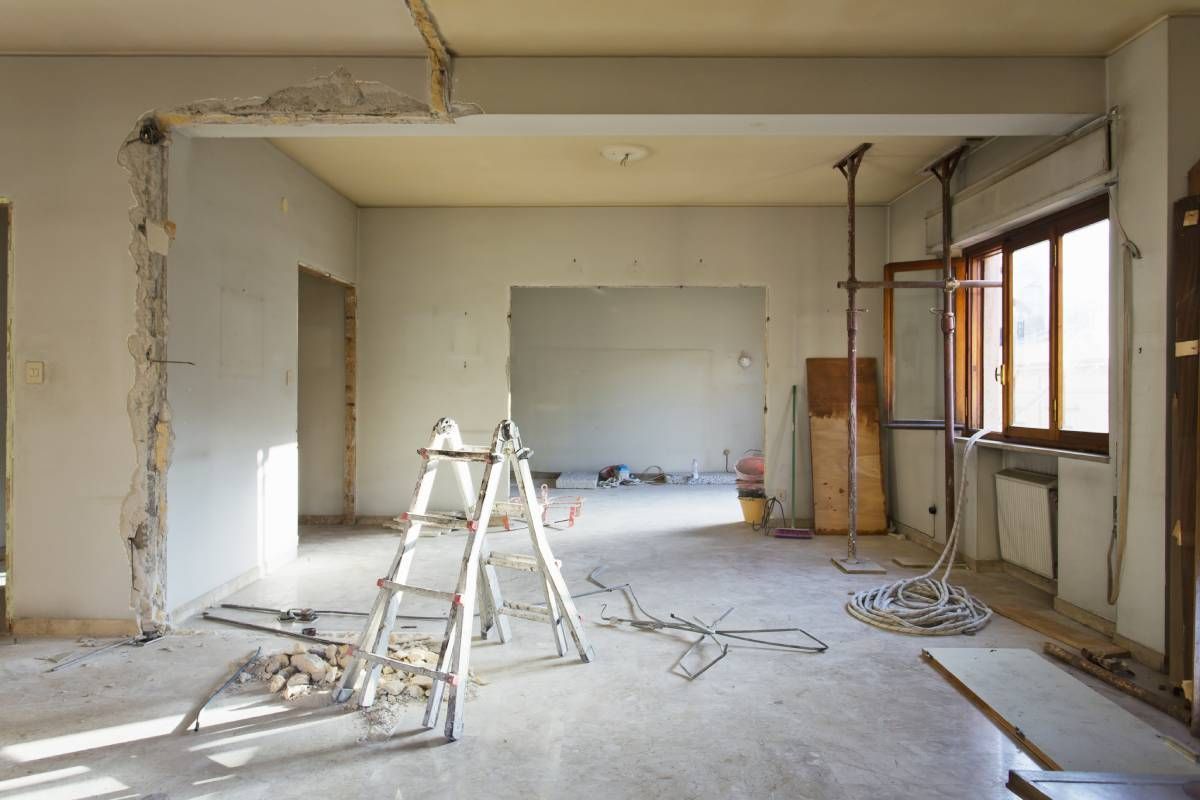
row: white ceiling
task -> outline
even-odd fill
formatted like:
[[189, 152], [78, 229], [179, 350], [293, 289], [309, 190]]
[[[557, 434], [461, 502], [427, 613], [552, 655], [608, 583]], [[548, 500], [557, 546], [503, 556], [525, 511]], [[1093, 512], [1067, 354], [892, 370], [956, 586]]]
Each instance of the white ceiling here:
[[[463, 56], [512, 55], [872, 56], [1003, 55], [1104, 55], [1165, 13], [1200, 12], [1199, 0], [794, 0], [427, 0], [450, 47]], [[401, 0], [113, 0], [0, 0], [0, 53], [130, 53], [366, 55], [416, 55], [424, 52]]]
[[[604, 159], [599, 152], [604, 145], [630, 142], [599, 137], [407, 136], [399, 137], [349, 137], [273, 139], [276, 146], [359, 206], [726, 205], [844, 205], [847, 184], [831, 165], [861, 142], [858, 137], [786, 136], [681, 136], [641, 137], [632, 142], [649, 148], [650, 157], [623, 167]], [[892, 137], [876, 139], [862, 166], [857, 185], [859, 204], [887, 203], [923, 179], [918, 170], [961, 140], [947, 137]]]

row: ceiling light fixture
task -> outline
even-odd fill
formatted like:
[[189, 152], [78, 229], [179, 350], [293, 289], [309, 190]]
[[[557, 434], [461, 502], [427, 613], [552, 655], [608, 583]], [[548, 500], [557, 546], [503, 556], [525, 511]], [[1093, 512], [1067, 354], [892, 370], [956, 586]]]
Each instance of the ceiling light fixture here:
[[623, 167], [633, 162], [642, 160], [649, 156], [650, 151], [643, 146], [630, 144], [616, 144], [602, 147], [600, 151], [604, 158]]

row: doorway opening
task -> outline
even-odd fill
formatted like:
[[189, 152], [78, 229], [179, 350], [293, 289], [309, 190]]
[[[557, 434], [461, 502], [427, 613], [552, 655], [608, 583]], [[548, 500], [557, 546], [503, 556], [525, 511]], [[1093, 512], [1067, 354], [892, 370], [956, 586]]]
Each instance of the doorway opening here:
[[10, 545], [11, 531], [10, 509], [12, 496], [11, 472], [13, 423], [10, 396], [12, 390], [11, 379], [12, 360], [10, 334], [10, 310], [9, 305], [11, 276], [10, 265], [11, 239], [11, 204], [0, 198], [0, 316], [0, 323], [4, 344], [4, 363], [0, 373], [0, 453], [4, 454], [0, 462], [0, 527], [4, 531], [0, 538], [0, 632], [8, 631], [8, 611], [7, 594], [10, 581], [11, 553]]
[[511, 291], [511, 414], [537, 456], [538, 478], [550, 488], [572, 491], [647, 483], [724, 488], [721, 503], [732, 519], [741, 515], [735, 492], [737, 460], [748, 453], [761, 455], [764, 445], [766, 290], [761, 287], [678, 287], [656, 288], [571, 287], [514, 287]]
[[357, 292], [355, 286], [301, 264], [299, 271], [298, 300], [297, 421], [299, 500], [299, 524], [354, 524], [356, 517]]

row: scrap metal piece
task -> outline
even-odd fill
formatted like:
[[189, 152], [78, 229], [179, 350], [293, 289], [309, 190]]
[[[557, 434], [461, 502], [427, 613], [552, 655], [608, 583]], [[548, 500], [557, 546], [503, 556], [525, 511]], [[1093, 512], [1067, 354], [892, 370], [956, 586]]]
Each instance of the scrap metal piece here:
[[252, 664], [261, 656], [262, 648], [260, 645], [253, 654], [232, 673], [227, 679], [189, 714], [181, 723], [177, 730], [184, 731], [190, 728], [194, 732], [199, 731], [200, 727], [199, 718], [202, 711], [220, 694], [229, 686]]
[[[599, 567], [588, 576], [589, 581], [601, 587], [598, 591], [585, 593], [581, 596], [608, 591], [623, 591], [631, 605], [646, 619], [626, 618], [606, 615], [607, 604], [601, 605], [600, 616], [603, 621], [627, 624], [636, 629], [650, 631], [677, 631], [698, 634], [700, 638], [693, 642], [671, 667], [673, 671], [677, 666], [688, 680], [694, 680], [728, 655], [731, 644], [721, 639], [731, 639], [751, 643], [764, 648], [801, 652], [820, 653], [828, 649], [828, 645], [803, 629], [799, 627], [759, 629], [720, 629], [715, 626], [735, 610], [730, 608], [708, 625], [698, 618], [687, 620], [673, 613], [669, 614], [670, 621], [657, 617], [649, 612], [642, 606], [631, 585], [627, 583], [619, 586], [606, 586], [595, 577], [604, 567]], [[683, 662], [706, 640], [710, 640], [721, 649], [721, 654], [693, 672]], [[799, 633], [813, 643], [807, 644], [754, 637], [746, 635], [754, 633]]]
[[[311, 612], [314, 620], [320, 615], [337, 616], [366, 617], [368, 612], [324, 609], [281, 609], [229, 603], [222, 603], [219, 607], [229, 609], [259, 613], [269, 613], [277, 616], [281, 621], [285, 621], [282, 615], [292, 612]], [[397, 614], [396, 619], [420, 621], [435, 621], [444, 622], [447, 618], [443, 616], [422, 616]], [[298, 616], [295, 619], [302, 621], [312, 621]], [[416, 626], [400, 626], [407, 628]]]
[[144, 634], [115, 641], [101, 647], [89, 650], [63, 662], [57, 664], [45, 671], [53, 672], [85, 661], [101, 653], [109, 651], [121, 646], [126, 645], [141, 647], [163, 637], [159, 632], [144, 633]]
[[342, 641], [337, 641], [316, 636], [275, 628], [213, 615], [208, 612], [202, 612], [202, 618], [219, 623], [293, 639], [309, 642], [316, 644], [341, 646], [349, 643]]

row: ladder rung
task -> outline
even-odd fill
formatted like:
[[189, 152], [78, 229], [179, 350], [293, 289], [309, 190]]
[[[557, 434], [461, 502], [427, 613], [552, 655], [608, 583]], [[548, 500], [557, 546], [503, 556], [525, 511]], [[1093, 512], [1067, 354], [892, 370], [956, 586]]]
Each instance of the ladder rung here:
[[378, 655], [372, 652], [352, 647], [351, 653], [371, 663], [383, 666], [389, 666], [397, 670], [429, 677], [435, 680], [442, 680], [454, 686], [458, 686], [458, 675], [407, 663], [393, 658]]
[[523, 603], [511, 602], [505, 602], [501, 608], [497, 609], [497, 613], [528, 620], [548, 623], [553, 621], [549, 612], [545, 606], [537, 606]]
[[397, 528], [410, 523], [419, 523], [424, 526], [451, 529], [470, 528], [474, 521], [461, 514], [419, 514], [405, 512], [396, 518]]
[[[486, 563], [493, 566], [510, 569], [531, 572], [542, 572], [536, 557], [526, 555], [497, 553], [493, 552], [489, 556]], [[554, 559], [555, 565], [561, 567], [561, 561]]]
[[502, 456], [494, 452], [489, 448], [464, 446], [458, 449], [450, 450], [444, 449], [420, 448], [417, 452], [423, 458], [430, 460], [452, 460], [481, 462], [492, 464], [499, 462]]
[[378, 587], [394, 591], [405, 592], [421, 596], [425, 596], [437, 599], [452, 601], [454, 597], [454, 593], [448, 592], [395, 582], [381, 577], [377, 582]]

